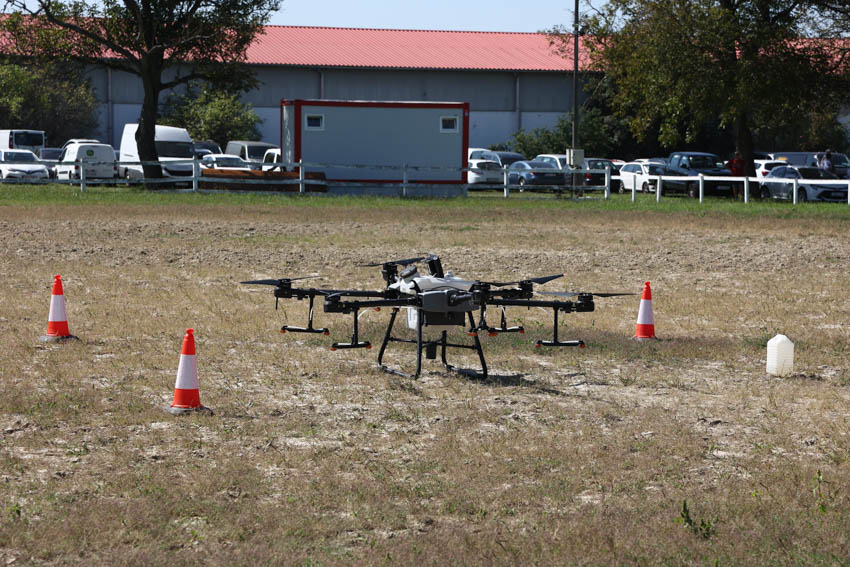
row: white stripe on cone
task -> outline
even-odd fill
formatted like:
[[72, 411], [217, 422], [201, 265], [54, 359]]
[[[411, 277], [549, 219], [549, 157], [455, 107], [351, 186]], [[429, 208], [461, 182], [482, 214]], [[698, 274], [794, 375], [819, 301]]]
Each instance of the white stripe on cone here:
[[185, 390], [199, 390], [197, 368], [196, 355], [188, 355], [182, 354], [179, 361], [175, 388]]
[[637, 324], [654, 325], [654, 317], [652, 308], [652, 304], [651, 300], [641, 299], [639, 309], [637, 320]]
[[49, 313], [48, 322], [63, 322], [67, 321], [67, 318], [65, 306], [64, 295], [51, 295], [51, 299]]

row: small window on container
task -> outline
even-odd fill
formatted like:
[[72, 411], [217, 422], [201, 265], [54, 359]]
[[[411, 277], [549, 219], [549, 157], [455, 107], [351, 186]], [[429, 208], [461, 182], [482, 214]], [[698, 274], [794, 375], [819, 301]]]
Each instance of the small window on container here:
[[305, 116], [306, 128], [308, 130], [324, 130], [324, 119], [323, 115], [319, 114], [309, 114]]
[[457, 116], [442, 116], [440, 119], [440, 132], [449, 133], [458, 133], [458, 120]]

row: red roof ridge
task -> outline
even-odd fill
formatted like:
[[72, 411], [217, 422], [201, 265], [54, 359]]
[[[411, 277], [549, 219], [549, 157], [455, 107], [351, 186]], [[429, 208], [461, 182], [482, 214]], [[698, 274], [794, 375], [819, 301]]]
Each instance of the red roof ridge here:
[[358, 27], [326, 26], [291, 25], [273, 24], [266, 24], [263, 28], [282, 28], [295, 29], [318, 30], [333, 30], [381, 32], [381, 31], [396, 32], [414, 32], [437, 33], [477, 34], [526, 35], [545, 35], [547, 31], [529, 32], [503, 31], [471, 30], [443, 30], [427, 29], [405, 28], [380, 28]]

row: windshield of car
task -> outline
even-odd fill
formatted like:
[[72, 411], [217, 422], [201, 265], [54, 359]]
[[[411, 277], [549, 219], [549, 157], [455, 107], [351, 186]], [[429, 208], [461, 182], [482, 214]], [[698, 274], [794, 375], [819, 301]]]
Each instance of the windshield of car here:
[[43, 148], [40, 153], [42, 159], [47, 160], [58, 160], [59, 156], [64, 152], [61, 148]]
[[262, 145], [253, 146], [249, 145], [247, 148], [247, 154], [249, 158], [261, 160], [268, 149], [268, 146], [260, 146]]
[[532, 169], [539, 170], [537, 169], [544, 170], [554, 170], [555, 168], [550, 164], [546, 162], [542, 161], [529, 161], [528, 164]]
[[36, 157], [32, 152], [26, 151], [10, 151], [4, 153], [3, 161], [13, 163], [30, 163], [38, 161]]
[[522, 155], [518, 154], [510, 153], [506, 152], [502, 152], [497, 154], [500, 162], [504, 165], [508, 165], [520, 161], [524, 159]]
[[192, 142], [185, 142], [163, 141], [155, 141], [156, 152], [159, 157], [182, 158], [192, 159], [194, 155], [193, 151], [194, 147]]
[[690, 167], [696, 169], [708, 169], [716, 167], [717, 157], [715, 156], [689, 156], [690, 163]]
[[799, 172], [804, 179], [839, 179], [836, 175], [826, 170], [818, 168], [798, 168]]
[[241, 158], [237, 157], [220, 157], [215, 159], [216, 166], [221, 167], [246, 167], [246, 163]]
[[44, 145], [44, 135], [40, 132], [14, 132], [14, 144], [17, 146], [39, 146]]

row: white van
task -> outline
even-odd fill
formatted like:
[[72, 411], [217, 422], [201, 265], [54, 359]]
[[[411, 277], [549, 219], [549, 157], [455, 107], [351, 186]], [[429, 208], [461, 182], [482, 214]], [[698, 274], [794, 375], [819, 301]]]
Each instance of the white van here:
[[45, 145], [45, 135], [44, 131], [36, 130], [12, 129], [4, 129], [0, 131], [0, 149], [17, 149], [28, 150], [40, 157], [40, 151]]
[[[155, 125], [155, 144], [164, 177], [191, 177], [193, 173], [194, 144], [186, 129], [182, 128], [160, 125]], [[135, 137], [139, 124], [125, 124], [121, 140], [120, 151], [119, 175], [127, 179], [143, 179], [143, 170], [139, 160], [138, 150]]]
[[116, 178], [118, 174], [114, 150], [111, 145], [99, 143], [87, 143], [75, 142], [67, 145], [58, 159], [55, 168], [56, 179], [81, 179], [81, 162], [84, 166], [86, 179], [109, 179]]

